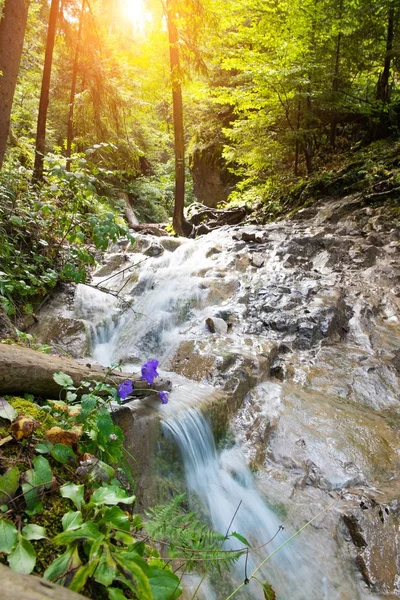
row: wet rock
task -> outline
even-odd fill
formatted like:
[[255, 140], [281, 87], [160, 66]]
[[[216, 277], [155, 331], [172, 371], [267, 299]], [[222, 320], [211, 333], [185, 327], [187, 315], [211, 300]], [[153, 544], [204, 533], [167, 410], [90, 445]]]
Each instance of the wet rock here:
[[206, 253], [206, 258], [208, 258], [216, 254], [220, 254], [222, 251], [222, 247], [220, 246], [212, 246]]
[[39, 322], [31, 328], [31, 332], [44, 344], [50, 344], [56, 352], [60, 347], [73, 358], [78, 358], [89, 354], [90, 346], [89, 338], [85, 322], [81, 320], [67, 317], [59, 316], [55, 318], [49, 315], [40, 318]]
[[155, 242], [152, 242], [143, 252], [144, 255], [151, 257], [157, 257], [162, 255], [164, 251], [164, 247], [160, 244]]
[[259, 254], [253, 254], [251, 260], [252, 267], [253, 266], [259, 268], [261, 268], [264, 264], [265, 261], [263, 257]]
[[228, 325], [223, 319], [216, 317], [208, 317], [205, 322], [208, 329], [212, 334], [216, 333], [220, 335], [224, 335], [227, 333], [228, 329]]
[[178, 238], [168, 237], [164, 236], [166, 237], [160, 237], [158, 241], [161, 246], [166, 250], [172, 252], [173, 252], [178, 248], [184, 243], [182, 239], [183, 238]]
[[244, 241], [249, 242], [253, 242], [259, 244], [264, 242], [266, 238], [265, 233], [263, 233], [265, 232], [244, 230], [241, 235], [241, 239]]
[[386, 595], [398, 596], [398, 581], [400, 574], [400, 567], [398, 563], [398, 546], [400, 539], [398, 502], [385, 506], [372, 502], [356, 509], [350, 514], [343, 515], [343, 519], [355, 548], [354, 560], [364, 580], [373, 591]]
[[120, 253], [121, 254], [114, 254], [107, 258], [106, 263], [99, 269], [94, 273], [94, 277], [106, 277], [112, 274], [113, 272], [118, 270], [124, 266], [128, 266], [126, 264], [129, 260], [128, 256]]

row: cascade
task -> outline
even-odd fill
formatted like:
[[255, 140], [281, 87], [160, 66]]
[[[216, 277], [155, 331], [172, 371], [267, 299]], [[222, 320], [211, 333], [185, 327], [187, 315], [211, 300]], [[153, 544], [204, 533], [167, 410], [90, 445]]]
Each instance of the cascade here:
[[[355, 243], [362, 249], [363, 240], [349, 240], [345, 229], [336, 234], [320, 218], [313, 223], [277, 223], [261, 229], [248, 227], [243, 233], [227, 227], [197, 240], [178, 240], [171, 250], [171, 239], [140, 238], [125, 254], [115, 246], [105, 258], [106, 273], [102, 267], [91, 283], [109, 290], [109, 294], [82, 284], [77, 287], [73, 311], [62, 311], [66, 321], [76, 319], [85, 324], [91, 343], [90, 357], [107, 366], [122, 361], [125, 369], [138, 371], [140, 363], [153, 358], [160, 360], [160, 373], [174, 380], [169, 404], [132, 402], [133, 410], [160, 421], [181, 454], [188, 496], [222, 535], [241, 504], [231, 528], [258, 546], [268, 541], [282, 524], [286, 528], [270, 544], [249, 556], [249, 572], [286, 539], [336, 499], [335, 509], [326, 513], [281, 550], [260, 571], [261, 579], [271, 582], [281, 600], [372, 600], [380, 590], [398, 597], [397, 550], [400, 540], [395, 477], [400, 467], [397, 429], [399, 389], [398, 344], [399, 334], [398, 293], [394, 287], [390, 255], [377, 259], [376, 267], [366, 262], [355, 263], [345, 250]], [[205, 412], [220, 425], [233, 427], [235, 443], [228, 448], [217, 448]], [[213, 581], [202, 583], [203, 600], [226, 598]], [[233, 571], [231, 591], [243, 580], [244, 566], [241, 559]], [[206, 325], [209, 318], [225, 322], [225, 328], [213, 334]], [[243, 590], [247, 598], [256, 598], [261, 590], [253, 582]], [[358, 546], [358, 530], [368, 545]], [[384, 507], [384, 524], [379, 515], [380, 505]], [[121, 290], [123, 302], [113, 296]]]

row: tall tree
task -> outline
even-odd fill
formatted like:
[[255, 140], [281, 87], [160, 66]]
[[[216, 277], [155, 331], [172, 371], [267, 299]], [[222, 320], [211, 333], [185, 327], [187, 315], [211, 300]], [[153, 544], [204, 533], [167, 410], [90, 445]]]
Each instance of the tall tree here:
[[4, 159], [10, 125], [10, 117], [15, 90], [21, 59], [29, 5], [29, 0], [5, 0], [4, 10], [0, 23], [0, 137], [0, 169]]
[[43, 170], [45, 149], [46, 131], [47, 114], [49, 99], [50, 84], [52, 64], [58, 14], [59, 12], [60, 0], [52, 0], [50, 9], [45, 56], [38, 116], [34, 167], [32, 179], [35, 183], [43, 179]]
[[174, 134], [175, 168], [175, 199], [173, 219], [173, 224], [175, 232], [179, 235], [189, 235], [193, 227], [184, 219], [185, 181], [184, 129], [183, 120], [183, 110], [181, 76], [182, 78], [179, 49], [179, 39], [177, 25], [176, 21], [178, 17], [176, 7], [174, 0], [166, 0], [166, 13], [168, 33], [171, 77], [173, 108]]
[[66, 170], [70, 171], [70, 162], [73, 138], [74, 134], [73, 124], [75, 100], [77, 79], [80, 53], [82, 32], [84, 12], [86, 0], [82, 0], [79, 17], [78, 34], [75, 52], [72, 75], [69, 110], [68, 121], [67, 137], [66, 160]]
[[390, 87], [389, 83], [391, 64], [393, 57], [394, 28], [395, 16], [395, 5], [394, 0], [392, 0], [389, 5], [388, 9], [386, 43], [386, 49], [384, 61], [384, 67], [379, 77], [377, 85], [376, 98], [385, 104], [389, 102], [390, 98]]

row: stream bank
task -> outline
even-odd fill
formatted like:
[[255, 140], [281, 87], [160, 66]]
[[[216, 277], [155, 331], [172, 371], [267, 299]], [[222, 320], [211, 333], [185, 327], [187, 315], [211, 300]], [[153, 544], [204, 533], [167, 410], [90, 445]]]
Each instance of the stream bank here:
[[[400, 236], [398, 224], [387, 219], [384, 209], [361, 206], [359, 194], [340, 199], [325, 199], [315, 206], [301, 210], [292, 219], [263, 226], [225, 227], [193, 241], [137, 235], [134, 244], [122, 241], [109, 250], [100, 269], [94, 275], [92, 284], [117, 294], [119, 298], [85, 285], [64, 292], [43, 308], [32, 331], [42, 342], [60, 346], [78, 359], [88, 356], [104, 365], [122, 361], [125, 370], [136, 369], [143, 359], [158, 358], [164, 373], [176, 382], [167, 407], [134, 401], [132, 412], [124, 406], [125, 431], [145, 468], [142, 476], [143, 504], [156, 502], [152, 467], [147, 458], [155, 451], [159, 419], [166, 420], [194, 406], [205, 408], [216, 431], [231, 431], [230, 447], [244, 453], [266, 504], [275, 512], [288, 530], [294, 531], [334, 501], [334, 507], [304, 532], [295, 551], [306, 557], [316, 570], [315, 585], [306, 598], [355, 599], [400, 596], [398, 555], [399, 535], [399, 442], [400, 270], [399, 266]], [[224, 470], [233, 470], [232, 461], [225, 460]], [[300, 591], [291, 598], [304, 599]]]

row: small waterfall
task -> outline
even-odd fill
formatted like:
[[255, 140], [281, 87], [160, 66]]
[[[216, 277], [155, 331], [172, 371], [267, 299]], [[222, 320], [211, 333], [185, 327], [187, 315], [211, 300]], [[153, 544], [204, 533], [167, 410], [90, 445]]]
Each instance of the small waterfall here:
[[[222, 451], [218, 454], [210, 426], [200, 412], [195, 409], [190, 409], [176, 418], [165, 420], [164, 425], [167, 433], [171, 434], [180, 451], [184, 465], [186, 481], [189, 497], [195, 497], [201, 504], [216, 531], [225, 534], [229, 528], [230, 533], [235, 531], [246, 537], [253, 547], [262, 546], [276, 535], [281, 524], [275, 515], [266, 505], [255, 487], [253, 478], [238, 447]], [[277, 553], [266, 565], [258, 575], [260, 579], [271, 583], [276, 591], [280, 600], [299, 600], [304, 599], [306, 586], [305, 571], [298, 556], [296, 558], [296, 543], [292, 542]], [[249, 554], [247, 569], [248, 577], [262, 560], [285, 541], [291, 535], [286, 532], [281, 532], [270, 543], [260, 550]], [[264, 598], [260, 585], [254, 580], [242, 590], [240, 598]], [[245, 557], [243, 556], [235, 566], [232, 578], [232, 590], [245, 579]], [[224, 548], [236, 549], [244, 546], [233, 538], [225, 543]], [[326, 597], [322, 592], [319, 599]], [[308, 598], [314, 597], [311, 593]]]

